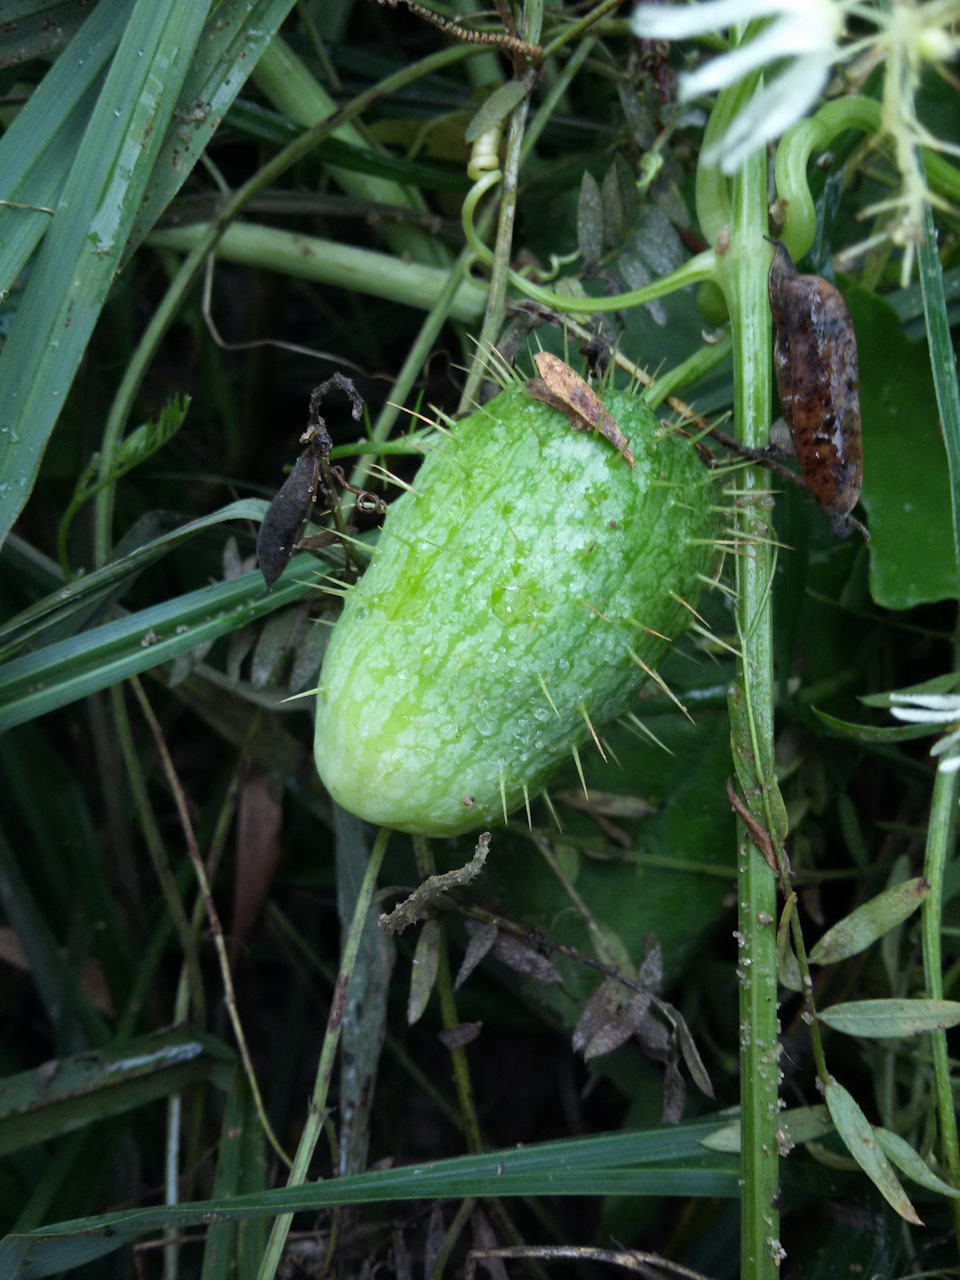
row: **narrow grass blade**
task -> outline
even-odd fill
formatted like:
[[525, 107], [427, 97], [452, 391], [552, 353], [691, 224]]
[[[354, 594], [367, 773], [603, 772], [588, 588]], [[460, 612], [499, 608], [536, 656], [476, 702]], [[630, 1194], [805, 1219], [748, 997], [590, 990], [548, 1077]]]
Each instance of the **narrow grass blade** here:
[[245, 574], [235, 580], [192, 592], [23, 656], [0, 667], [0, 729], [17, 724], [67, 704], [162, 663], [270, 613], [298, 598], [313, 587], [309, 577], [315, 573], [315, 561], [307, 554], [294, 559], [271, 593], [266, 592], [260, 571]]
[[[93, 609], [99, 607], [108, 595], [117, 597], [136, 575], [195, 534], [223, 522], [245, 520], [260, 521], [268, 504], [260, 499], [249, 499], [230, 504], [200, 519], [183, 524], [170, 532], [154, 538], [105, 566], [67, 584], [0, 626], [0, 660], [7, 659], [30, 642], [42, 636], [49, 644], [52, 631], [57, 630], [57, 639], [80, 628]], [[3, 667], [0, 665], [0, 687], [3, 683]]]
[[127, 244], [123, 260], [128, 259], [181, 187], [291, 8], [295, 0], [221, 0], [205, 27], [183, 83], [175, 116], [168, 126]]
[[42, 456], [107, 295], [209, 8], [196, 0], [137, 0], [78, 150], [0, 362], [0, 540], [5, 536], [29, 496]]
[[335, 1205], [487, 1195], [491, 1196], [648, 1195], [738, 1196], [739, 1166], [728, 1157], [705, 1156], [699, 1142], [719, 1126], [711, 1120], [669, 1129], [622, 1133], [545, 1144], [327, 1180], [263, 1193], [161, 1208], [125, 1211], [62, 1223], [33, 1232], [7, 1236], [0, 1244], [0, 1275], [21, 1280], [33, 1280], [81, 1265], [167, 1226], [181, 1228], [211, 1221], [240, 1220]]
[[52, 223], [51, 213], [42, 210], [55, 208], [85, 133], [108, 62], [118, 45], [133, 8], [134, 0], [109, 0], [93, 10], [27, 101], [0, 141], [0, 199], [10, 203], [0, 205], [0, 288], [10, 290], [32, 251]]
[[0, 1155], [59, 1136], [207, 1080], [225, 1088], [232, 1072], [236, 1055], [218, 1040], [203, 1034], [179, 1029], [44, 1064], [41, 1068], [0, 1079]]

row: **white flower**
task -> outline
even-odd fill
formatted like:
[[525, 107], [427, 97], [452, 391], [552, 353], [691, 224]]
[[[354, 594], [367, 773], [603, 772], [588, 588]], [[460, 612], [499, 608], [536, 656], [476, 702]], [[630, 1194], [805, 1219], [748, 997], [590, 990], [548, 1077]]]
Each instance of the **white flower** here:
[[950, 731], [931, 748], [931, 755], [941, 757], [938, 768], [942, 772], [954, 772], [960, 769], [960, 694], [906, 694], [894, 693], [890, 695], [892, 714], [899, 719], [920, 724], [938, 725]]
[[844, 27], [844, 6], [837, 0], [708, 0], [704, 3], [681, 5], [638, 5], [631, 20], [635, 34], [654, 39], [681, 39], [766, 17], [773, 20], [754, 38], [681, 77], [680, 94], [683, 101], [734, 84], [748, 73], [775, 62], [787, 62], [786, 68], [765, 86], [738, 115], [725, 136], [702, 157], [706, 163], [718, 163], [725, 173], [735, 173], [749, 154], [776, 138], [815, 104], [828, 80], [832, 65], [839, 56], [838, 42]]

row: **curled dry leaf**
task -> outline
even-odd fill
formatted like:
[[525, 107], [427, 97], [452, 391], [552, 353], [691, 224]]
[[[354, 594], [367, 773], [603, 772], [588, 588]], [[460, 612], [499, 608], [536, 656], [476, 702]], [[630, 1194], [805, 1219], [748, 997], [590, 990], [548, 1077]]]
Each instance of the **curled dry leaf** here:
[[550, 405], [564, 414], [575, 430], [596, 430], [618, 449], [631, 468], [635, 468], [635, 459], [625, 436], [592, 388], [561, 360], [547, 352], [540, 352], [534, 358], [540, 377], [527, 381], [527, 394]]

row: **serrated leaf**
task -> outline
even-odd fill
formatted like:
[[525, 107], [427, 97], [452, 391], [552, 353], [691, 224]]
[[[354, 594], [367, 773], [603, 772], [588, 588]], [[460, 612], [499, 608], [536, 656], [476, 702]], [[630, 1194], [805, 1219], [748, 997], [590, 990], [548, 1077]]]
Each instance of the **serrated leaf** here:
[[879, 1144], [876, 1133], [852, 1095], [832, 1077], [827, 1083], [824, 1091], [826, 1104], [837, 1131], [847, 1149], [894, 1210], [907, 1221], [915, 1225], [923, 1225], [900, 1183], [894, 1170]]
[[858, 954], [909, 917], [920, 905], [929, 892], [929, 883], [922, 877], [917, 877], [882, 892], [839, 921], [818, 940], [809, 954], [810, 963], [832, 964]]
[[467, 126], [464, 136], [467, 142], [471, 143], [484, 134], [500, 125], [529, 92], [536, 77], [529, 72], [521, 79], [514, 79], [506, 82], [489, 95]]
[[415, 1024], [423, 1014], [435, 984], [439, 965], [440, 925], [436, 919], [430, 919], [425, 922], [420, 931], [413, 957], [411, 979], [407, 1010], [407, 1020], [409, 1025]]
[[917, 1183], [934, 1192], [951, 1197], [960, 1197], [960, 1190], [952, 1187], [935, 1174], [917, 1152], [900, 1136], [883, 1128], [875, 1127], [874, 1132], [878, 1142], [890, 1160], [907, 1176]]
[[960, 1023], [960, 1002], [940, 1000], [890, 998], [842, 1003], [821, 1011], [817, 1017], [826, 1025], [845, 1034], [871, 1038], [902, 1038], [951, 1027]]
[[600, 261], [603, 251], [603, 207], [600, 189], [595, 179], [589, 171], [584, 171], [580, 188], [577, 216], [577, 237], [578, 247], [585, 264], [595, 264]]

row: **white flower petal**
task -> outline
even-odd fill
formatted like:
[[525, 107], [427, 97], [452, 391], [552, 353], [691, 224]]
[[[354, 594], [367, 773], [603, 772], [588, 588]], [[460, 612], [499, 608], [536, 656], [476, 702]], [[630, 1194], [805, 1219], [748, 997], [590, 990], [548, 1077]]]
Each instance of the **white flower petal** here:
[[909, 708], [891, 707], [892, 715], [901, 720], [922, 724], [949, 724], [957, 719], [957, 712], [925, 710], [920, 708]]
[[955, 730], [937, 741], [931, 749], [930, 754], [932, 756], [941, 755], [953, 749], [960, 741], [960, 730]]
[[678, 40], [691, 36], [715, 31], [786, 9], [796, 9], [798, 0], [745, 0], [712, 0], [708, 3], [666, 5], [638, 5], [634, 11], [632, 25], [635, 34], [649, 38]]
[[901, 693], [894, 693], [890, 695], [891, 703], [915, 705], [951, 713], [960, 716], [960, 694], [917, 693], [913, 694]]
[[938, 767], [940, 772], [947, 773], [956, 772], [960, 767], [960, 755], [949, 757], [941, 761]]
[[[683, 75], [680, 80], [680, 99], [689, 99], [733, 84], [749, 72], [779, 59], [813, 59], [829, 67], [837, 55], [836, 46], [830, 37], [792, 16], [783, 16], [775, 21], [757, 36], [728, 53], [712, 59], [694, 71]], [[815, 99], [823, 82], [818, 81], [817, 94], [811, 95]]]
[[736, 172], [750, 154], [782, 134], [789, 126], [802, 117], [818, 98], [829, 76], [829, 65], [818, 57], [801, 59], [757, 94], [732, 122], [726, 134], [703, 153], [704, 164], [719, 164], [723, 171], [729, 174]]

